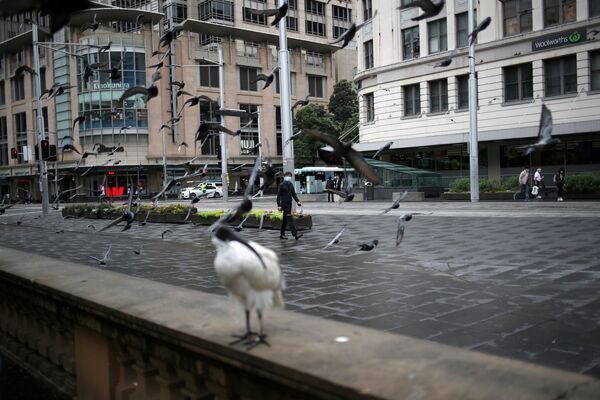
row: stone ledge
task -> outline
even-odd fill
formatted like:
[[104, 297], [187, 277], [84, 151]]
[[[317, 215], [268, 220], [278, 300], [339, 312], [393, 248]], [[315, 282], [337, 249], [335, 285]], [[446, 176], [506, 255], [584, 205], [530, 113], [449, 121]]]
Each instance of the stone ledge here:
[[[222, 364], [245, 378], [232, 384], [243, 388], [246, 380], [260, 382], [263, 393], [245, 398], [269, 398], [270, 385], [287, 388], [294, 393], [303, 393], [303, 398], [396, 399], [416, 398], [425, 399], [596, 399], [600, 390], [600, 382], [590, 377], [450, 347], [434, 343], [284, 311], [273, 311], [266, 314], [266, 327], [272, 347], [260, 347], [248, 352], [228, 345], [232, 333], [239, 333], [243, 328], [243, 313], [224, 297], [172, 286], [99, 269], [34, 255], [0, 247], [0, 285], [62, 304], [61, 311], [77, 314], [76, 322], [104, 334], [103, 322], [157, 340], [205, 362]], [[340, 344], [333, 341], [336, 336], [348, 336], [349, 342]]]

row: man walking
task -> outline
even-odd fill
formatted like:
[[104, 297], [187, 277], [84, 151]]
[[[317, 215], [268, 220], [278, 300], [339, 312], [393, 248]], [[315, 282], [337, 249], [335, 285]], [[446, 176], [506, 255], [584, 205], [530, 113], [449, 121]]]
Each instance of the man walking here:
[[557, 188], [558, 193], [557, 194], [557, 201], [562, 202], [563, 200], [564, 191], [565, 179], [565, 169], [561, 167], [554, 176], [553, 180]]
[[296, 240], [303, 236], [303, 234], [298, 234], [292, 216], [292, 199], [296, 201], [297, 205], [301, 206], [292, 183], [292, 175], [289, 171], [284, 174], [284, 181], [279, 185], [277, 195], [277, 204], [280, 211], [283, 211], [283, 218], [280, 233], [280, 239], [288, 239], [285, 235], [285, 230], [289, 220], [291, 233]]
[[520, 174], [518, 179], [520, 187], [520, 192], [524, 197], [524, 201], [529, 201], [529, 184], [528, 186], [529, 178], [529, 168], [525, 166], [523, 170]]
[[334, 189], [334, 184], [333, 180], [330, 175], [330, 177], [327, 178], [326, 183], [326, 187], [328, 198], [328, 202], [333, 202], [334, 200], [334, 195], [330, 190], [330, 189]]

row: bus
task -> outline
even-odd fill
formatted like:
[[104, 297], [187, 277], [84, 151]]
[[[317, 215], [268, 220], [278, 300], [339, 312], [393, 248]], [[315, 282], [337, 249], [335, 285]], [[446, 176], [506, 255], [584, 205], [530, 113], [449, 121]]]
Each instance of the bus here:
[[[294, 170], [296, 185], [296, 190], [302, 193], [320, 193], [324, 191], [326, 181], [328, 177], [333, 177], [338, 174], [343, 179], [342, 187], [346, 187], [345, 177], [346, 173], [351, 179], [355, 186], [359, 181], [355, 175], [353, 168], [329, 167], [304, 167], [299, 169]], [[309, 188], [307, 186], [307, 180], [312, 181], [313, 179], [321, 182], [316, 185]]]

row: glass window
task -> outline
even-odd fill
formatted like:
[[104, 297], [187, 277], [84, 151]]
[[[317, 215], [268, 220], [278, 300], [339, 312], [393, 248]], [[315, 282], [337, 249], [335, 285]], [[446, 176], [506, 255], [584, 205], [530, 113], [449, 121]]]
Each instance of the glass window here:
[[17, 163], [25, 163], [25, 156], [23, 147], [27, 145], [27, 127], [26, 112], [14, 114], [14, 128], [16, 141], [15, 142], [18, 153]]
[[457, 77], [457, 81], [458, 103], [458, 109], [469, 109], [469, 74], [463, 75]]
[[532, 64], [530, 63], [521, 64], [504, 68], [505, 101], [507, 102], [524, 100], [533, 98], [533, 85]]
[[574, 22], [576, 19], [576, 0], [544, 0], [544, 26], [551, 26], [565, 23]]
[[198, 61], [198, 75], [197, 77], [199, 86], [210, 87], [219, 88], [219, 67], [211, 63], [202, 61]]
[[198, 14], [200, 20], [218, 19], [220, 20], [234, 22], [234, 5], [233, 1], [221, 0], [205, 0], [200, 2], [198, 6]]
[[365, 117], [366, 121], [366, 122], [370, 122], [374, 121], [375, 117], [374, 98], [374, 93], [371, 93], [364, 95], [364, 101], [366, 113]]
[[417, 115], [421, 113], [420, 100], [420, 84], [412, 84], [414, 85], [403, 86], [404, 108], [404, 116], [410, 116]]
[[371, 18], [372, 18], [373, 11], [372, 10], [372, 0], [362, 0], [363, 12], [363, 17], [365, 21]]
[[402, 30], [403, 46], [403, 59], [407, 60], [419, 57], [420, 53], [419, 32], [419, 26], [414, 27]]
[[306, 22], [305, 20], [306, 28], [306, 33], [319, 36], [326, 36], [325, 11], [325, 3], [319, 1], [313, 0], [305, 0]]
[[595, 51], [597, 52], [590, 53], [590, 63], [591, 85], [591, 90], [600, 90], [600, 51]]
[[504, 35], [509, 36], [532, 31], [532, 9], [531, 0], [505, 0], [501, 3], [503, 4], [504, 24]]
[[468, 12], [464, 12], [456, 15], [456, 32], [457, 48], [468, 47], [468, 33], [469, 35], [468, 26]]
[[369, 69], [374, 67], [373, 41], [371, 40], [370, 40], [364, 43], [364, 67], [365, 69]]
[[589, 0], [589, 16], [591, 17], [600, 16], [600, 1], [594, 0]]
[[[243, 154], [249, 154], [249, 149], [254, 148], [259, 141], [258, 126], [258, 119], [253, 119], [253, 121], [250, 125], [246, 127], [241, 130], [240, 139], [240, 149]], [[239, 109], [252, 113], [256, 113], [258, 110], [258, 106], [254, 104], [239, 104]], [[250, 122], [249, 118], [245, 117], [240, 118], [240, 126], [243, 126]]]
[[429, 47], [429, 53], [431, 54], [448, 50], [447, 49], [447, 27], [446, 18], [434, 21], [428, 23]]
[[3, 80], [1, 81], [0, 82], [0, 105], [4, 105], [6, 100], [5, 93], [5, 81]]
[[434, 113], [437, 112], [448, 111], [448, 92], [447, 79], [441, 79], [429, 82], [430, 96], [430, 112]]
[[352, 10], [347, 8], [333, 5], [332, 7], [333, 23], [333, 37], [337, 38], [347, 31], [350, 26], [352, 19]]
[[239, 67], [239, 78], [240, 90], [254, 91], [258, 91], [258, 87], [257, 82], [253, 82], [258, 73], [258, 68], [243, 67]]
[[311, 75], [307, 75], [308, 85], [308, 92], [309, 96], [322, 98], [326, 97], [326, 77], [322, 76]]
[[576, 58], [575, 54], [565, 57], [557, 58], [544, 61], [545, 95], [549, 97], [577, 92], [577, 81]]
[[24, 100], [25, 96], [24, 75], [22, 74], [19, 76], [11, 79], [12, 89], [12, 100], [15, 101]]
[[267, 20], [265, 15], [256, 14], [251, 12], [252, 9], [264, 9], [266, 5], [264, 0], [244, 0], [243, 15], [243, 21], [254, 24], [265, 25], [267, 24]]
[[276, 147], [277, 155], [282, 155], [282, 130], [281, 113], [281, 109], [279, 106], [275, 106], [276, 129]]
[[[294, 72], [290, 72], [290, 87], [291, 95], [294, 96], [296, 92], [295, 85], [296, 77], [296, 73]], [[276, 93], [280, 93], [280, 83], [279, 70], [275, 75]]]
[[7, 117], [0, 117], [0, 165], [8, 165], [9, 161], [8, 146]]

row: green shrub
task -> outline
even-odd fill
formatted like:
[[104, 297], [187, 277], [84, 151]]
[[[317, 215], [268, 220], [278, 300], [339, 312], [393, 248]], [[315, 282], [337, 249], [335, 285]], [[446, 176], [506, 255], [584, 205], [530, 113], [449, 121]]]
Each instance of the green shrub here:
[[452, 192], [469, 192], [470, 190], [470, 178], [468, 177], [462, 177], [464, 178], [459, 178], [451, 182], [449, 186], [449, 191]]
[[212, 211], [202, 211], [195, 214], [201, 218], [205, 218], [208, 219], [213, 217], [217, 217], [218, 218], [226, 214], [224, 210], [214, 210]]
[[[503, 181], [484, 179], [479, 179], [479, 188], [481, 193], [494, 193], [508, 191], [514, 191], [518, 189], [518, 177], [511, 177], [501, 180]], [[449, 187], [449, 191], [455, 193], [466, 192], [470, 192], [470, 177], [462, 177], [464, 178], [459, 178], [450, 183]]]
[[600, 192], [600, 175], [598, 174], [585, 173], [575, 175], [567, 176], [565, 180], [565, 188], [566, 192], [571, 193], [595, 193]]

